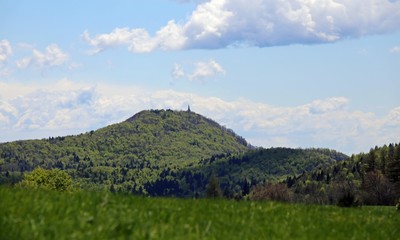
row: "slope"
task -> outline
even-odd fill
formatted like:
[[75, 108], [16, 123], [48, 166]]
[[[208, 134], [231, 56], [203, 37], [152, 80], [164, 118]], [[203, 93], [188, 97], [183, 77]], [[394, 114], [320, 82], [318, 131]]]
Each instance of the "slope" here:
[[232, 131], [221, 126], [217, 123], [191, 111], [150, 110], [140, 112], [124, 122], [76, 136], [60, 137], [38, 140], [20, 141], [0, 144], [0, 171], [13, 181], [11, 175], [16, 176], [20, 173], [30, 171], [39, 166], [46, 168], [58, 168], [68, 171], [71, 176], [77, 179], [81, 179], [81, 185], [97, 185], [126, 184], [122, 188], [132, 191], [142, 192], [144, 183], [155, 181], [162, 169], [179, 169], [198, 164], [200, 160], [216, 154], [224, 154], [244, 152], [249, 148], [246, 141]]
[[362, 153], [355, 155], [341, 162], [315, 169], [306, 173], [301, 174], [296, 177], [289, 177], [286, 181], [287, 185], [297, 194], [297, 198], [303, 200], [312, 194], [313, 199], [306, 199], [309, 202], [337, 204], [347, 196], [351, 196], [359, 203], [371, 205], [392, 205], [400, 196], [400, 143], [393, 143], [391, 144], [373, 148], [367, 153]]
[[329, 166], [337, 161], [343, 160], [346, 156], [333, 150], [321, 149], [260, 148], [254, 149], [241, 137], [210, 119], [189, 111], [152, 110], [140, 112], [123, 122], [76, 136], [59, 137], [40, 140], [18, 141], [0, 145], [0, 183], [14, 183], [20, 181], [23, 173], [31, 171], [37, 167], [49, 169], [56, 168], [66, 171], [83, 189], [102, 189], [160, 196], [203, 196], [212, 173], [218, 177], [227, 197], [247, 195], [250, 187], [266, 181], [278, 181], [290, 175], [295, 175], [318, 168]]
[[204, 192], [209, 180], [213, 174], [219, 179], [220, 185], [226, 197], [240, 197], [249, 193], [250, 187], [266, 182], [274, 182], [282, 180], [291, 175], [298, 175], [302, 173], [323, 167], [327, 167], [332, 165], [347, 158], [344, 154], [328, 149], [302, 149], [280, 148], [256, 148], [243, 153], [235, 154], [225, 154], [215, 155], [208, 159], [204, 159], [197, 165], [179, 171], [163, 170], [160, 179], [147, 188], [154, 195], [161, 195], [170, 194], [188, 196], [201, 196]]

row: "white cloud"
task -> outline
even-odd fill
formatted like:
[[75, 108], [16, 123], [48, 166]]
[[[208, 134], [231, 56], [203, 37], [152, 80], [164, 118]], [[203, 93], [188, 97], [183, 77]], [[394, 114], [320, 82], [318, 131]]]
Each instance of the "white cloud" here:
[[0, 40], [0, 64], [5, 63], [8, 59], [13, 53], [12, 48], [8, 40], [2, 39], [4, 40]]
[[186, 78], [189, 80], [196, 80], [203, 81], [206, 79], [216, 77], [214, 76], [225, 74], [225, 71], [221, 65], [211, 58], [209, 61], [201, 61], [194, 63], [193, 69], [191, 73], [187, 73], [184, 69], [182, 65], [178, 64], [174, 64], [173, 70], [171, 72], [172, 77], [175, 79]]
[[21, 69], [26, 68], [32, 65], [41, 68], [39, 69], [43, 69], [61, 66], [67, 63], [67, 61], [69, 58], [68, 54], [66, 53], [55, 44], [49, 44], [51, 45], [47, 46], [44, 52], [38, 51], [40, 50], [34, 49], [32, 51], [32, 56], [23, 58], [17, 61], [16, 62], [16, 66]]
[[97, 53], [111, 47], [120, 46], [127, 46], [131, 52], [150, 52], [156, 50], [177, 50], [199, 48], [222, 48], [230, 46], [253, 46], [262, 47], [293, 44], [311, 44], [332, 42], [348, 38], [355, 38], [367, 35], [382, 34], [400, 29], [400, 1], [378, 0], [365, 1], [361, 0], [346, 1], [342, 0], [321, 0], [317, 1], [301, 0], [259, 0], [250, 2], [242, 0], [212, 0], [199, 3], [197, 7], [185, 21], [177, 23], [173, 19], [152, 36], [145, 28], [117, 28], [108, 34], [102, 34], [91, 37], [86, 30], [83, 34], [83, 39], [93, 48], [93, 53]]
[[343, 97], [338, 97], [334, 98], [330, 98], [327, 102], [327, 100], [317, 100], [312, 102], [311, 104], [307, 105], [309, 107], [310, 113], [315, 114], [319, 114], [334, 111], [343, 109], [347, 104], [348, 104], [349, 100]]
[[185, 77], [185, 72], [183, 68], [180, 64], [175, 63], [173, 68], [171, 72], [172, 77], [175, 79], [177, 79]]
[[[7, 76], [8, 76], [11, 74], [11, 70], [6, 66], [11, 55], [12, 57], [13, 51], [11, 45], [8, 40], [2, 39], [4, 40], [0, 40], [0, 77]], [[0, 117], [1, 119], [1, 115]]]
[[189, 75], [189, 79], [194, 80], [203, 79], [207, 78], [212, 77], [218, 74], [224, 74], [225, 70], [215, 61], [211, 59], [207, 62], [197, 62], [195, 65], [195, 69], [193, 73]]
[[28, 67], [32, 61], [32, 58], [30, 57], [25, 57], [21, 59], [17, 61], [16, 60], [16, 64], [17, 68], [23, 69]]
[[392, 53], [400, 53], [400, 46], [395, 46], [391, 48], [390, 51]]
[[[0, 101], [0, 128], [3, 133], [0, 137], [0, 141], [12, 140], [25, 136], [37, 138], [59, 135], [75, 134], [99, 128], [112, 123], [123, 121], [139, 111], [146, 109], [180, 109], [185, 110], [189, 104], [192, 110], [205, 116], [209, 117], [234, 130], [249, 140], [252, 144], [266, 146], [315, 147], [328, 147], [351, 153], [366, 151], [372, 146], [399, 141], [400, 131], [400, 106], [391, 110], [387, 115], [380, 117], [368, 112], [349, 110], [349, 99], [342, 97], [338, 97], [316, 100], [307, 104], [289, 107], [272, 106], [264, 103], [255, 102], [245, 99], [239, 99], [232, 101], [228, 101], [215, 97], [205, 97], [190, 93], [179, 92], [168, 90], [152, 92], [147, 90], [121, 86], [99, 85], [95, 86], [76, 85], [68, 80], [64, 80], [41, 88], [26, 86], [20, 90], [20, 85], [0, 83], [0, 96], [4, 96]], [[10, 91], [17, 91], [12, 95], [4, 94]]]
[[176, 50], [181, 48], [186, 40], [186, 38], [183, 34], [181, 25], [176, 25], [174, 21], [170, 21], [166, 26], [162, 28], [157, 32], [155, 37], [151, 37], [145, 29], [139, 28], [135, 29], [123, 28], [116, 28], [109, 34], [96, 35], [95, 37], [91, 38], [89, 32], [85, 31], [82, 36], [83, 40], [95, 48], [89, 53], [96, 54], [110, 47], [123, 46], [128, 46], [128, 50], [133, 52], [142, 53], [150, 52], [156, 49], [167, 50]]

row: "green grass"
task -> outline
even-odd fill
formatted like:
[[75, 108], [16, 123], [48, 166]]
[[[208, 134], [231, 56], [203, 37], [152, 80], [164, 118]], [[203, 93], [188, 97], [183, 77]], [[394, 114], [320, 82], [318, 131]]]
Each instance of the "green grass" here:
[[398, 239], [400, 235], [400, 213], [396, 211], [394, 207], [367, 207], [346, 209], [333, 206], [324, 206], [289, 204], [270, 202], [238, 202], [223, 200], [206, 200], [146, 198], [106, 193], [87, 192], [67, 193], [40, 191], [30, 191], [21, 189], [0, 187], [0, 239], [347, 239]]

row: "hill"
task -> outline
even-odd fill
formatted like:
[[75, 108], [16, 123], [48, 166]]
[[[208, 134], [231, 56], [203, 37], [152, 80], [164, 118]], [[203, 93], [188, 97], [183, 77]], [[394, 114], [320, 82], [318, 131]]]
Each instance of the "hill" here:
[[82, 183], [108, 185], [125, 182], [133, 182], [132, 191], [141, 191], [144, 183], [150, 182], [156, 179], [162, 169], [180, 169], [195, 164], [204, 158], [208, 158], [213, 155], [244, 152], [249, 149], [247, 142], [232, 131], [221, 126], [215, 122], [191, 111], [151, 110], [140, 112], [123, 122], [94, 131], [76, 136], [58, 137], [39, 140], [18, 141], [9, 143], [0, 144], [0, 165], [2, 173], [19, 175], [16, 173], [30, 171], [39, 166], [45, 168], [58, 168], [66, 171], [75, 178], [82, 178]]
[[[353, 155], [346, 160], [312, 170], [303, 174], [287, 178], [286, 183], [297, 196], [297, 200], [317, 203], [340, 204], [340, 201], [349, 198], [356, 204], [381, 205], [394, 205], [400, 196], [400, 144], [395, 144], [391, 144], [373, 148], [367, 153], [362, 153]], [[349, 204], [354, 204], [350, 201]]]
[[29, 172], [38, 167], [49, 169], [56, 168], [67, 172], [80, 187], [88, 189], [108, 189], [116, 191], [155, 195], [194, 196], [203, 195], [211, 175], [216, 175], [227, 195], [242, 195], [248, 192], [247, 188], [266, 181], [278, 180], [288, 175], [297, 174], [317, 168], [327, 166], [339, 160], [343, 160], [346, 156], [331, 150], [321, 149], [299, 149], [277, 148], [267, 149], [251, 147], [243, 138], [212, 120], [190, 111], [151, 110], [140, 112], [123, 122], [77, 136], [51, 137], [47, 139], [20, 141], [0, 144], [0, 183], [14, 183], [20, 181], [24, 172]]
[[277, 182], [289, 176], [296, 175], [309, 171], [323, 167], [327, 167], [332, 165], [347, 158], [346, 154], [327, 149], [302, 149], [280, 148], [259, 148], [249, 150], [245, 153], [233, 154], [224, 154], [212, 156], [211, 158], [202, 160], [199, 164], [176, 172], [168, 170], [164, 170], [159, 178], [151, 187], [151, 192], [155, 195], [165, 195], [165, 191], [171, 194], [187, 196], [200, 195], [205, 192], [209, 180], [213, 174], [218, 178], [224, 196], [229, 198], [236, 197], [241, 197], [249, 193], [250, 189], [254, 186], [267, 182]]

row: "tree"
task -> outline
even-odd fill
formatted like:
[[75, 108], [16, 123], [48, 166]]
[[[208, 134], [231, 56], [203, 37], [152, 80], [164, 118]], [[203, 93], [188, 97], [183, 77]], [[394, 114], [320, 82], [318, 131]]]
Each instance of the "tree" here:
[[365, 204], [370, 205], [389, 205], [393, 204], [395, 199], [394, 197], [395, 195], [393, 191], [393, 186], [385, 176], [379, 171], [371, 171], [366, 174], [364, 181], [361, 186], [362, 193], [362, 199]]
[[222, 190], [221, 192], [219, 181], [215, 174], [213, 173], [210, 178], [209, 182], [206, 189], [206, 196], [209, 198], [218, 198], [222, 196]]
[[353, 181], [345, 180], [346, 179], [342, 179], [338, 181], [333, 180], [329, 186], [328, 193], [328, 200], [331, 204], [335, 204], [341, 207], [354, 207], [359, 205], [359, 202], [358, 197], [356, 194], [357, 190], [357, 186], [355, 185]]
[[396, 183], [400, 181], [400, 145], [398, 145], [395, 147], [392, 145], [390, 145], [389, 148], [389, 156], [388, 160], [387, 169], [386, 173], [388, 177], [391, 182]]
[[249, 194], [250, 192], [250, 183], [248, 183], [247, 179], [244, 179], [244, 181], [242, 187], [242, 195], [245, 196]]
[[47, 170], [39, 167], [39, 168], [34, 169], [31, 173], [25, 174], [23, 180], [18, 184], [22, 187], [37, 189], [44, 189], [62, 191], [72, 191], [73, 187], [72, 186], [72, 180], [70, 176], [65, 172], [59, 169], [55, 169]]
[[386, 156], [387, 154], [384, 148], [383, 150], [382, 148], [380, 156], [381, 161], [381, 165], [380, 167], [381, 171], [385, 176], [386, 167], [387, 163], [386, 162]]
[[374, 171], [376, 167], [376, 161], [374, 149], [371, 148], [369, 154], [367, 156], [367, 168], [366, 170], [367, 172]]

